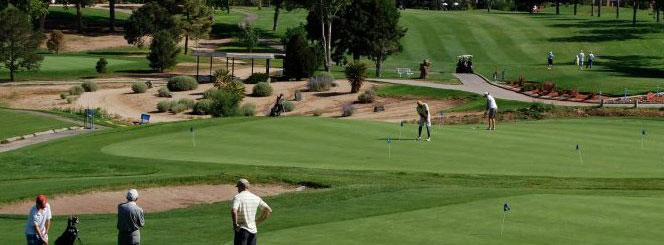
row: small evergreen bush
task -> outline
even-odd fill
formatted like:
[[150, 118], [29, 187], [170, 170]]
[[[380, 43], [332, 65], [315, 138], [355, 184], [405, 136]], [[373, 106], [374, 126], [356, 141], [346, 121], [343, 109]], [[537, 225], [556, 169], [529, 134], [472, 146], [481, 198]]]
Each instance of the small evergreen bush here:
[[358, 96], [358, 99], [359, 103], [365, 104], [372, 103], [375, 101], [376, 97], [376, 92], [373, 90], [366, 90], [366, 91]]
[[148, 86], [143, 82], [134, 82], [131, 86], [132, 91], [135, 93], [144, 93], [148, 90]]
[[253, 73], [246, 79], [244, 81], [245, 84], [256, 84], [260, 82], [268, 82], [269, 76], [268, 74], [264, 73]]
[[187, 91], [196, 89], [198, 87], [198, 83], [194, 77], [182, 75], [180, 76], [175, 76], [170, 78], [167, 84], [167, 88], [171, 91], [175, 92], [176, 91]]
[[70, 95], [80, 95], [84, 93], [85, 92], [84, 88], [80, 85], [76, 85], [71, 87], [70, 87], [68, 91]]
[[242, 105], [239, 110], [239, 114], [243, 116], [254, 116], [256, 107], [255, 104], [251, 103], [246, 103]]
[[294, 110], [295, 110], [295, 104], [293, 102], [289, 101], [284, 101], [283, 103], [284, 111], [286, 112], [290, 112]]
[[319, 92], [326, 91], [330, 90], [331, 87], [333, 87], [334, 79], [329, 73], [321, 73], [317, 75], [308, 79], [307, 85], [308, 91], [313, 92]]
[[93, 81], [84, 81], [81, 85], [85, 92], [94, 92], [98, 90], [100, 86]]
[[95, 68], [98, 73], [107, 73], [107, 69], [106, 67], [108, 63], [106, 59], [107, 58], [100, 58], [98, 62], [96, 64]]
[[346, 104], [342, 106], [342, 115], [343, 117], [347, 117], [351, 116], [356, 112], [356, 108], [351, 104]]
[[169, 111], [171, 106], [171, 102], [166, 100], [158, 102], [157, 106], [157, 110], [160, 112], [165, 112]]
[[202, 99], [204, 100], [200, 100], [195, 103], [193, 109], [193, 114], [200, 115], [206, 115], [210, 114], [211, 106], [212, 108], [213, 101], [209, 99]]
[[168, 98], [172, 97], [170, 90], [166, 87], [161, 87], [158, 91], [158, 97], [164, 97]]
[[258, 97], [264, 97], [269, 96], [271, 95], [273, 90], [270, 84], [266, 82], [259, 82], [253, 87], [253, 91], [252, 95]]

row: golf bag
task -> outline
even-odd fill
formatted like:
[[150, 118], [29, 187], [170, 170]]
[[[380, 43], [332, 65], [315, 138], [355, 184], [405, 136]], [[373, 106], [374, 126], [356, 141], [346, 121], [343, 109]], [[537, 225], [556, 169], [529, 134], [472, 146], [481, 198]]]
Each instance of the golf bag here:
[[277, 100], [275, 104], [270, 111], [269, 117], [276, 117], [280, 116], [281, 113], [284, 112], [283, 99], [283, 95], [281, 95], [277, 97]]
[[55, 242], [55, 245], [74, 245], [77, 240], [78, 240], [81, 245], [82, 243], [79, 238], [78, 235], [79, 231], [77, 228], [78, 221], [78, 217], [72, 216], [68, 217], [68, 222], [66, 230], [63, 233]]

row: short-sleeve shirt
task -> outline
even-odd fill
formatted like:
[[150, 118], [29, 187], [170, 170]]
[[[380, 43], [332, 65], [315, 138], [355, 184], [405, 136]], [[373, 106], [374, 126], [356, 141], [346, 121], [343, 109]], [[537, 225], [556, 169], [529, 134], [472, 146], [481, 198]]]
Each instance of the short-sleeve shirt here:
[[252, 193], [247, 190], [245, 190], [234, 196], [232, 204], [232, 208], [237, 211], [237, 222], [240, 228], [244, 229], [252, 233], [257, 233], [257, 229], [255, 221], [255, 216], [259, 207], [263, 209], [269, 206], [261, 198]]
[[496, 109], [498, 108], [495, 100], [491, 95], [487, 95], [486, 97], [487, 101], [487, 110], [490, 109]]
[[28, 220], [26, 224], [25, 231], [25, 235], [33, 235], [38, 234], [34, 227], [35, 226], [39, 227], [42, 232], [46, 232], [46, 222], [52, 218], [51, 210], [48, 202], [43, 210], [39, 211], [37, 207], [35, 206], [32, 207], [28, 216]]

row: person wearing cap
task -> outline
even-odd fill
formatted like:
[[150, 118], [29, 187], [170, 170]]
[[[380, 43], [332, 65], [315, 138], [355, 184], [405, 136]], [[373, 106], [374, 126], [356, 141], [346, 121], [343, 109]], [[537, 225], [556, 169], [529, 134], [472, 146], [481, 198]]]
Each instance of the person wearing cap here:
[[555, 56], [554, 55], [552, 51], [550, 51], [547, 55], [548, 70], [549, 69], [551, 69], [553, 65], [553, 61]]
[[417, 140], [420, 140], [422, 131], [422, 127], [426, 125], [427, 133], [427, 137], [426, 141], [430, 141], [430, 135], [431, 119], [430, 112], [429, 108], [427, 104], [421, 101], [418, 101], [416, 110], [420, 117], [419, 123], [418, 134]]
[[45, 195], [38, 195], [36, 198], [36, 205], [31, 208], [29, 213], [28, 218], [25, 229], [25, 233], [28, 245], [37, 245], [48, 244], [48, 234], [50, 227], [50, 221], [52, 217], [50, 205], [48, 204], [47, 199]]
[[[259, 197], [249, 191], [250, 184], [248, 180], [244, 179], [239, 179], [236, 185], [238, 192], [238, 194], [234, 196], [232, 203], [231, 212], [232, 221], [234, 232], [234, 245], [255, 245], [257, 242], [257, 226], [268, 218], [272, 212], [272, 209]], [[256, 213], [259, 206], [263, 212], [258, 219], [255, 219]]]
[[485, 116], [488, 116], [488, 126], [487, 130], [495, 130], [496, 118], [497, 111], [498, 107], [496, 102], [494, 98], [491, 96], [489, 92], [484, 92], [484, 97], [485, 95], [487, 103], [486, 105], [486, 109]]
[[118, 235], [118, 245], [136, 245], [140, 244], [140, 230], [145, 224], [144, 215], [143, 211], [136, 203], [138, 196], [138, 192], [134, 189], [130, 189], [127, 194], [126, 197], [127, 202], [118, 205], [117, 223]]

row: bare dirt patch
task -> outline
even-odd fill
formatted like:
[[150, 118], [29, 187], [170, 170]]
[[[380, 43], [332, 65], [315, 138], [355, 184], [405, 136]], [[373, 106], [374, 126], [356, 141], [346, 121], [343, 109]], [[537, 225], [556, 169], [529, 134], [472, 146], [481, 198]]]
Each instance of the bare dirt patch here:
[[[194, 185], [190, 186], [161, 187], [142, 189], [138, 189], [139, 195], [138, 203], [147, 213], [160, 212], [179, 208], [183, 208], [198, 204], [208, 204], [218, 202], [231, 200], [234, 195], [237, 194], [237, 189], [232, 185]], [[92, 214], [113, 213], [117, 212], [117, 205], [125, 201], [126, 191], [115, 191], [93, 192], [84, 194], [70, 195], [62, 195], [54, 198], [50, 198], [49, 202], [55, 215], [69, 215]], [[252, 187], [251, 190], [254, 194], [261, 196], [271, 196], [293, 191], [297, 188], [278, 185], [258, 185]], [[0, 214], [26, 214], [35, 203], [31, 200], [7, 205], [0, 208]]]
[[[120, 48], [131, 47], [124, 38], [123, 35], [115, 34], [111, 34], [95, 36], [75, 34], [71, 33], [64, 33], [65, 44], [64, 49], [60, 51], [74, 52], [87, 51], [100, 50], [112, 48]], [[46, 39], [42, 45], [41, 44], [42, 48], [46, 48]]]

